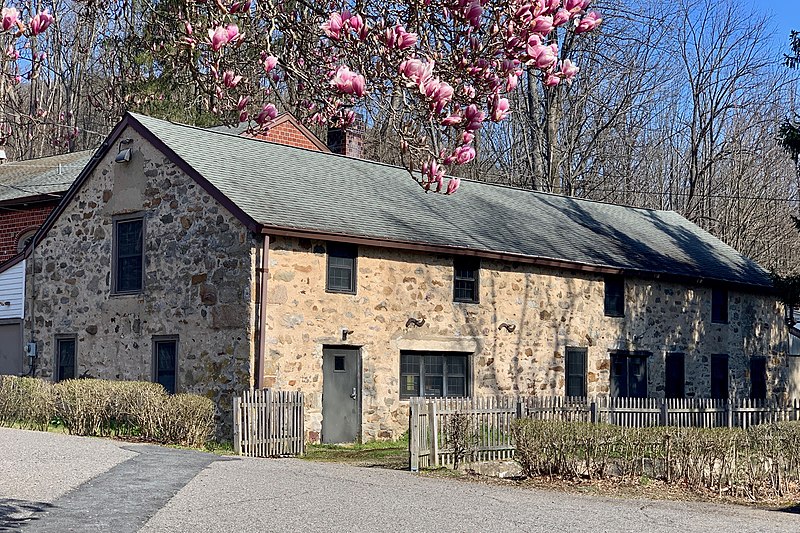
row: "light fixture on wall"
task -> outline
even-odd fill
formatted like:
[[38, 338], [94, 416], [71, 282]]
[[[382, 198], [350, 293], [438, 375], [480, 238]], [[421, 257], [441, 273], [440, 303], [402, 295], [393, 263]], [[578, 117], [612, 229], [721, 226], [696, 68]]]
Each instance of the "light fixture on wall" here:
[[341, 331], [341, 339], [342, 341], [346, 341], [348, 336], [354, 333], [354, 331], [346, 328], [342, 328]]
[[130, 161], [131, 155], [131, 148], [123, 148], [123, 146], [127, 146], [133, 142], [133, 139], [129, 138], [120, 140], [118, 147], [118, 153], [115, 158], [115, 163], [125, 163]]
[[417, 327], [422, 327], [425, 323], [425, 318], [419, 319], [415, 319], [417, 318], [410, 317], [406, 322], [405, 327], [407, 328], [413, 325]]
[[503, 329], [505, 329], [507, 332], [512, 333], [516, 330], [516, 325], [507, 323], [504, 322], [499, 325], [498, 330]]

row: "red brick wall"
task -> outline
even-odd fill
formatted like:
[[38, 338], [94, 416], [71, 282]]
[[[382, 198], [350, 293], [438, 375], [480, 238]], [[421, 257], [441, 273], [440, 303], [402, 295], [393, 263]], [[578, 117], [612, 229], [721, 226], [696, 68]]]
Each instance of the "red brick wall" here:
[[4, 261], [17, 254], [17, 246], [20, 235], [30, 229], [38, 228], [44, 221], [55, 206], [55, 204], [46, 204], [29, 207], [13, 207], [14, 211], [4, 208], [0, 208], [0, 262]]
[[309, 149], [318, 151], [319, 149], [316, 145], [290, 122], [286, 121], [270, 129], [267, 135], [256, 135], [255, 137], [272, 142], [296, 147]]

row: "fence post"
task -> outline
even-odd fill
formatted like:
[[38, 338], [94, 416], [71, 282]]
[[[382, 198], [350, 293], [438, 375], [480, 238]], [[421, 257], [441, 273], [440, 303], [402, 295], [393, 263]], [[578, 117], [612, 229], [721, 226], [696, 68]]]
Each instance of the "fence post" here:
[[523, 411], [522, 398], [518, 395], [516, 398], [516, 417], [517, 419], [521, 419], [523, 418], [523, 414], [522, 409]]
[[590, 421], [593, 425], [594, 424], [598, 423], [598, 416], [596, 397], [592, 399], [592, 400], [589, 407], [590, 407]]
[[660, 399], [660, 417], [659, 424], [662, 426], [668, 426], [668, 408], [666, 399]]
[[733, 411], [730, 397], [725, 400], [725, 405], [726, 423], [728, 428], [733, 428]]
[[233, 400], [234, 426], [234, 434], [233, 438], [234, 448], [234, 453], [237, 455], [241, 455], [241, 400], [239, 396], [234, 396]]
[[429, 400], [428, 403], [429, 431], [430, 446], [429, 447], [430, 453], [433, 457], [434, 461], [434, 467], [438, 468], [440, 465], [439, 457], [438, 434], [438, 422], [436, 418], [436, 404], [435, 400]]
[[415, 472], [419, 472], [419, 441], [420, 437], [419, 432], [419, 405], [416, 398], [411, 398], [410, 403], [410, 433], [409, 437], [410, 459], [410, 471]]

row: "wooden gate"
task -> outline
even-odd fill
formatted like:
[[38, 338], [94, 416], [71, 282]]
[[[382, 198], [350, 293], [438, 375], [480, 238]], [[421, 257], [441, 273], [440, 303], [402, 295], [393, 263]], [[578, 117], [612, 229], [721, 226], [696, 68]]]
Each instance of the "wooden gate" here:
[[304, 423], [304, 400], [303, 393], [298, 391], [277, 391], [263, 388], [263, 390], [245, 391], [241, 397], [235, 397], [233, 402], [234, 418], [234, 451], [239, 455], [258, 457], [278, 457], [302, 455], [305, 450]]

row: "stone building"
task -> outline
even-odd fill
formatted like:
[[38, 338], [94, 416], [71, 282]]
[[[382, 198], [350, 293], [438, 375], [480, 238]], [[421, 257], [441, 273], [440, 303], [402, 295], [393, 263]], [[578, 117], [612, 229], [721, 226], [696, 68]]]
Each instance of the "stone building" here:
[[225, 416], [234, 393], [254, 386], [304, 390], [309, 439], [331, 441], [398, 437], [407, 427], [407, 398], [417, 395], [448, 396], [511, 394], [531, 395], [716, 396], [784, 397], [789, 391], [788, 327], [767, 275], [761, 268], [675, 213], [617, 206], [466, 180], [454, 196], [424, 194], [404, 169], [348, 157], [280, 145], [128, 114], [105, 141], [26, 251], [26, 334], [37, 346], [36, 374], [57, 379], [78, 376], [161, 381], [169, 390], [197, 392], [215, 399]]

